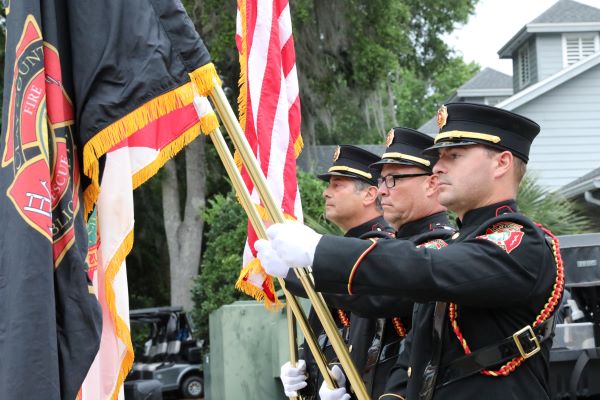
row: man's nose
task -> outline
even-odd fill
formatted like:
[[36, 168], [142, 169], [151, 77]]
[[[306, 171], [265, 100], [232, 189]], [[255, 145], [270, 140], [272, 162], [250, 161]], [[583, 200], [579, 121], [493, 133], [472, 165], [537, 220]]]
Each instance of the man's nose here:
[[444, 164], [442, 160], [438, 160], [434, 166], [432, 170], [434, 174], [441, 174], [446, 172], [446, 170]]
[[378, 186], [378, 194], [381, 196], [385, 196], [389, 195], [389, 190], [384, 182], [382, 184]]

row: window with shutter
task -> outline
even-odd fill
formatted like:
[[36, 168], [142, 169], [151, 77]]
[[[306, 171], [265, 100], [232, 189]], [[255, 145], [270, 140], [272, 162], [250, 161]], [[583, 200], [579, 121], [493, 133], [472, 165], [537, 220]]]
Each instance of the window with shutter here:
[[566, 67], [571, 65], [599, 51], [599, 42], [600, 42], [598, 33], [580, 33], [576, 34], [567, 34], [563, 35], [563, 66]]

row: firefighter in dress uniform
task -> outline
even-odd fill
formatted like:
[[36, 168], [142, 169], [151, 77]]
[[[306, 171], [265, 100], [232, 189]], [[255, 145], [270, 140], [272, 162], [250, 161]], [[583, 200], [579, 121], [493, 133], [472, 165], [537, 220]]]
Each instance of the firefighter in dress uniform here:
[[[396, 230], [396, 237], [403, 240], [410, 240], [416, 245], [447, 238], [453, 234], [454, 230], [449, 224], [446, 208], [440, 205], [437, 199], [437, 177], [431, 173], [437, 157], [422, 156], [423, 150], [433, 145], [433, 139], [427, 135], [409, 128], [394, 128], [387, 133], [386, 148], [381, 160], [371, 165], [371, 170], [378, 176], [378, 187], [385, 218]], [[394, 396], [395, 392], [384, 389], [390, 371], [398, 356], [401, 344], [411, 326], [413, 301], [400, 301], [394, 296], [362, 296], [340, 295], [336, 298], [328, 295], [337, 305], [351, 311], [353, 316], [350, 328], [350, 341], [353, 345], [351, 354], [371, 397], [376, 399]]]
[[[344, 237], [361, 238], [394, 238], [394, 229], [383, 219], [381, 205], [377, 195], [377, 176], [370, 171], [369, 166], [380, 159], [377, 155], [358, 147], [350, 145], [339, 145], [333, 154], [333, 164], [326, 172], [317, 176], [328, 184], [323, 193], [325, 204], [325, 217], [346, 232]], [[305, 342], [300, 348], [298, 364], [293, 368], [289, 362], [281, 367], [280, 376], [287, 396], [302, 395], [305, 399], [316, 398], [318, 389], [323, 380], [315, 361]], [[365, 329], [370, 328], [363, 319], [351, 314], [344, 306], [342, 302], [336, 301], [335, 296], [324, 296], [339, 330], [346, 343], [352, 347], [352, 356], [367, 352], [364, 337], [369, 336]], [[319, 320], [312, 308], [307, 319], [329, 364], [337, 364], [337, 358]], [[293, 294], [306, 297], [306, 293], [294, 273], [290, 273], [285, 279], [287, 289]]]
[[[553, 315], [559, 304], [564, 285], [564, 273], [557, 239], [546, 229], [537, 225], [519, 212], [515, 200], [518, 186], [525, 172], [531, 143], [541, 128], [535, 122], [512, 112], [479, 104], [449, 103], [438, 111], [439, 132], [432, 147], [426, 153], [437, 152], [439, 159], [433, 170], [439, 180], [439, 202], [457, 213], [459, 230], [444, 246], [424, 246], [415, 248], [412, 242], [399, 240], [364, 241], [320, 235], [300, 224], [275, 224], [268, 229], [269, 243], [264, 249], [266, 255], [272, 250], [279, 258], [270, 254], [264, 265], [268, 273], [278, 276], [287, 274], [289, 267], [312, 266], [316, 290], [350, 294], [399, 296], [420, 303], [413, 318], [410, 353], [408, 358], [406, 399], [528, 399], [549, 399], [549, 351], [552, 345]], [[345, 396], [341, 387], [335, 390], [336, 395]], [[323, 386], [325, 396], [334, 391]]]

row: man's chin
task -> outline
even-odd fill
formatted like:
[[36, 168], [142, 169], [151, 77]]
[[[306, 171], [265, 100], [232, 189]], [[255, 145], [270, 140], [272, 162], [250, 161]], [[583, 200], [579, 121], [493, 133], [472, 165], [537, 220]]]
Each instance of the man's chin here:
[[452, 204], [453, 203], [452, 198], [449, 193], [442, 193], [440, 190], [440, 192], [438, 195], [438, 202], [443, 206], [447, 208], [450, 208]]

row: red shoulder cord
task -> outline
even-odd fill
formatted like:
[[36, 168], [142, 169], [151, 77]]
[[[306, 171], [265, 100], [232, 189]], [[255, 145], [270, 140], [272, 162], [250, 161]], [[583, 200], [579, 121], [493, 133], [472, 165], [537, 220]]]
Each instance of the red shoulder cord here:
[[[401, 337], [405, 337], [406, 335], [406, 329], [402, 323], [399, 317], [395, 317], [392, 319], [392, 323], [397, 334]], [[337, 309], [337, 313], [340, 320], [343, 326], [346, 327], [350, 326], [350, 322], [349, 319], [344, 311], [340, 309]]]
[[[564, 272], [563, 261], [560, 253], [559, 242], [557, 238], [547, 229], [540, 224], [535, 223], [541, 230], [552, 239], [552, 249], [556, 264], [557, 271], [557, 275], [551, 296], [546, 303], [544, 307], [531, 326], [536, 327], [549, 318], [552, 313], [557, 306], [562, 294], [564, 285]], [[498, 370], [482, 370], [481, 373], [488, 376], [506, 376], [513, 372], [524, 360], [523, 356], [518, 356], [500, 367]], [[455, 334], [467, 355], [471, 353], [470, 349], [458, 326], [457, 320], [457, 306], [454, 302], [449, 304], [449, 318]]]
[[399, 337], [405, 337], [407, 333], [406, 330], [399, 317], [395, 317], [391, 320], [395, 330]]
[[343, 327], [347, 327], [346, 328], [350, 326], [350, 322], [349, 319], [344, 311], [340, 309], [337, 309], [338, 316]]

